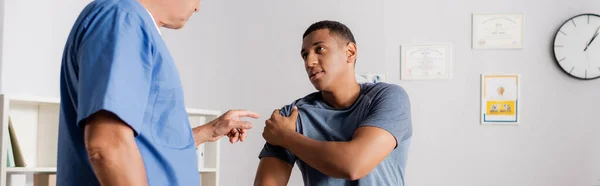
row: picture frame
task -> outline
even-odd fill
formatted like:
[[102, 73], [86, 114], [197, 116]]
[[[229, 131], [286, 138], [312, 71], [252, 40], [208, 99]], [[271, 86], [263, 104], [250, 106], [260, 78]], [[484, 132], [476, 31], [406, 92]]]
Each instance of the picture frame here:
[[481, 124], [517, 125], [519, 123], [520, 115], [520, 106], [519, 102], [520, 95], [521, 79], [519, 74], [481, 74]]
[[524, 15], [521, 13], [472, 13], [472, 49], [523, 49], [524, 37]]
[[411, 44], [401, 45], [400, 76], [400, 80], [422, 80], [445, 79], [452, 79], [453, 61], [453, 53], [451, 44], [441, 44]]

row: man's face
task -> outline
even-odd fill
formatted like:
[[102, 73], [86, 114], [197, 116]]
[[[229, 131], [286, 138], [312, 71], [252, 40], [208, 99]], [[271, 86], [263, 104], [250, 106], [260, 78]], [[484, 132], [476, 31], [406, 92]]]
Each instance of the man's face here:
[[337, 36], [330, 34], [328, 29], [321, 29], [312, 32], [303, 39], [301, 54], [304, 61], [306, 72], [311, 82], [316, 89], [320, 91], [331, 91], [334, 85], [337, 83], [347, 75], [353, 72], [352, 66], [354, 61], [349, 62], [349, 56], [348, 45]]
[[165, 20], [163, 20], [164, 27], [172, 29], [179, 29], [183, 27], [189, 19], [193, 13], [199, 11], [200, 0], [162, 0], [161, 7], [166, 11]]

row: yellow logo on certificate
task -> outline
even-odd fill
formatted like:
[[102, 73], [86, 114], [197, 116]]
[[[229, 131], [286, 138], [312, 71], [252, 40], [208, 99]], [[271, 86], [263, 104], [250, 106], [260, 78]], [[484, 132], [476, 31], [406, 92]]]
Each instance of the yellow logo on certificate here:
[[515, 114], [515, 101], [487, 101], [487, 107], [486, 111], [487, 115], [506, 116], [510, 116]]

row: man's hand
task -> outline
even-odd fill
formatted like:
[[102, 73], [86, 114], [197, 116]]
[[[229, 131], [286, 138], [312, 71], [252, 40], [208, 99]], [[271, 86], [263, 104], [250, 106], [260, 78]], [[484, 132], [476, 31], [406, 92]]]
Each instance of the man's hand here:
[[279, 146], [283, 146], [286, 133], [292, 132], [296, 133], [296, 123], [298, 115], [298, 110], [295, 105], [289, 117], [282, 116], [279, 109], [276, 109], [272, 114], [270, 119], [266, 120], [264, 129], [263, 134], [263, 138], [269, 143], [273, 145]]
[[226, 135], [230, 138], [229, 142], [234, 143], [239, 140], [243, 142], [247, 135], [247, 130], [252, 128], [252, 124], [246, 121], [242, 121], [241, 118], [248, 117], [256, 119], [260, 117], [259, 114], [250, 111], [244, 110], [231, 110], [214, 120], [204, 125], [194, 128], [193, 130], [195, 141], [197, 146], [205, 142], [213, 142], [217, 140]]

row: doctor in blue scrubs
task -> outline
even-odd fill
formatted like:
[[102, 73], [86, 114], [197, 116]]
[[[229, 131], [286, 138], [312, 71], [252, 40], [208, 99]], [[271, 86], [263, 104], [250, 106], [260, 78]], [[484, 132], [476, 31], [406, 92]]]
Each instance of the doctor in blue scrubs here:
[[228, 136], [231, 143], [243, 141], [252, 125], [243, 118], [259, 118], [258, 114], [244, 110], [230, 110], [215, 120], [196, 128], [191, 129], [184, 103], [184, 97], [178, 71], [168, 50], [160, 34], [159, 27], [175, 29], [182, 28], [191, 15], [199, 9], [199, 0], [95, 0], [85, 7], [72, 28], [64, 49], [61, 70], [61, 96], [57, 175], [57, 186], [84, 186], [92, 185], [125, 186], [152, 185], [161, 186], [200, 185], [197, 163], [196, 148], [201, 143], [215, 141], [224, 136]]

